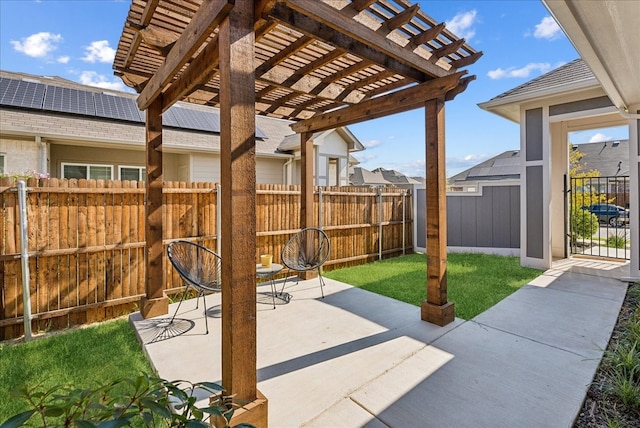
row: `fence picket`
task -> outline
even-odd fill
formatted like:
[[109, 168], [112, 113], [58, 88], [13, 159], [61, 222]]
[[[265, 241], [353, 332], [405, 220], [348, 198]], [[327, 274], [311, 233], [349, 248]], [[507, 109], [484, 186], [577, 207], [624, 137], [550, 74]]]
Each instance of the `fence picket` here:
[[[89, 180], [43, 180], [29, 179], [28, 194], [29, 241], [32, 307], [35, 315], [34, 330], [49, 328], [53, 329], [111, 318], [130, 311], [144, 292], [145, 270], [145, 231], [144, 182]], [[325, 264], [326, 269], [363, 263], [378, 258], [378, 198], [375, 189], [340, 187], [323, 187], [322, 224], [332, 243], [331, 259]], [[163, 190], [164, 210], [164, 245], [175, 239], [187, 239], [215, 249], [217, 236], [222, 232], [217, 230], [217, 188], [215, 183], [166, 182]], [[0, 339], [19, 337], [22, 333], [22, 299], [16, 193], [10, 190], [15, 184], [12, 179], [0, 179], [0, 214], [5, 220], [0, 226], [0, 288], [2, 305], [0, 312]], [[300, 227], [300, 185], [256, 185], [256, 262], [260, 253], [271, 253], [278, 262], [283, 245]], [[383, 253], [385, 257], [402, 253], [402, 220], [401, 193], [395, 189], [383, 193]], [[182, 285], [176, 272], [164, 258], [167, 290], [178, 290]], [[407, 230], [411, 230], [411, 209], [407, 208]], [[407, 233], [406, 246], [412, 247], [412, 233]], [[318, 210], [319, 196], [314, 196], [314, 209]], [[411, 198], [409, 194], [405, 199], [410, 208]]]

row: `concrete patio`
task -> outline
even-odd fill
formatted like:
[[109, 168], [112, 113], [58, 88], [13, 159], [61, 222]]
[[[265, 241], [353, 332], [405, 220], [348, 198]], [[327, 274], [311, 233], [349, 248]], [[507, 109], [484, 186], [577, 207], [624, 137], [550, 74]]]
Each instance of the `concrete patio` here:
[[[556, 262], [553, 268], [482, 314], [469, 321], [459, 319], [444, 328], [420, 321], [420, 308], [328, 279], [325, 299], [321, 299], [318, 279], [308, 280], [287, 288], [294, 298], [287, 304], [280, 302], [274, 310], [270, 300], [260, 296], [258, 306], [258, 388], [269, 399], [269, 422], [271, 427], [400, 427], [411, 426], [456, 427], [505, 426], [556, 427], [571, 426], [606, 347], [625, 295], [627, 284], [618, 280], [628, 276], [628, 265], [574, 259]], [[143, 320], [137, 312], [130, 319], [152, 363], [161, 377], [171, 380], [219, 381], [221, 377], [220, 294], [207, 297], [210, 333], [206, 336], [202, 308], [195, 310], [195, 298], [182, 304], [176, 326], [190, 328], [186, 333], [163, 340], [154, 340], [158, 332], [158, 319]], [[269, 285], [258, 286], [258, 293], [269, 291]]]

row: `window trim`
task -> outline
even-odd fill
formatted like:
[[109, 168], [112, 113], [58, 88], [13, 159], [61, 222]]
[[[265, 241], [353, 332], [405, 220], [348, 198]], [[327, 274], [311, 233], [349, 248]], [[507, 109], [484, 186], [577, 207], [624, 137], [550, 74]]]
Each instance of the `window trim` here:
[[84, 178], [89, 180], [90, 170], [91, 167], [105, 167], [110, 169], [110, 178], [107, 180], [113, 180], [114, 166], [109, 164], [96, 164], [92, 163], [70, 162], [61, 162], [61, 177], [66, 178], [64, 173], [65, 171], [65, 166], [82, 166], [87, 167], [87, 177]]
[[0, 153], [0, 174], [4, 174], [5, 172], [5, 153]]
[[[137, 181], [145, 181], [146, 179], [146, 166], [128, 165], [119, 165], [118, 168], [118, 179], [122, 181], [122, 169], [125, 168], [136, 169], [138, 170], [140, 174], [140, 179]], [[142, 178], [142, 174], [140, 173], [145, 170], [145, 178]]]

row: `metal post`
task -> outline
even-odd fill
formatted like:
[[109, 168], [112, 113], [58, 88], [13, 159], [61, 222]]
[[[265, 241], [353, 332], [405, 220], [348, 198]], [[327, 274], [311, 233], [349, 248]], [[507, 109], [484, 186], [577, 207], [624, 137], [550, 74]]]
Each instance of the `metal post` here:
[[378, 188], [378, 196], [379, 210], [378, 214], [379, 232], [379, 250], [378, 255], [380, 261], [382, 258], [382, 237], [383, 233], [382, 228], [382, 188]]
[[322, 187], [318, 187], [318, 193], [319, 197], [318, 202], [318, 226], [321, 230], [323, 227], [323, 196]]
[[405, 244], [406, 225], [405, 214], [405, 202], [406, 190], [403, 189], [402, 194], [402, 254], [404, 255], [406, 254], [405, 249]]
[[21, 180], [18, 183], [18, 197], [21, 240], [21, 259], [22, 275], [23, 297], [23, 306], [24, 336], [26, 342], [32, 338], [31, 323], [30, 285], [30, 279], [28, 253], [28, 226], [27, 213], [26, 190], [26, 182]]

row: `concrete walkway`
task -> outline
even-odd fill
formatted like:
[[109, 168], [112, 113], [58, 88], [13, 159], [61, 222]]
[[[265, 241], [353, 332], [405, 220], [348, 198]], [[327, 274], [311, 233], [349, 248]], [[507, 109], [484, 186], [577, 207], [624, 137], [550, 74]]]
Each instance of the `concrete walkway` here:
[[[459, 320], [443, 328], [420, 321], [420, 308], [327, 279], [326, 298], [321, 300], [318, 280], [309, 280], [286, 289], [294, 296], [291, 302], [279, 304], [275, 310], [268, 300], [258, 306], [258, 387], [269, 400], [270, 427], [408, 427], [571, 427], [611, 335], [628, 285], [616, 279], [629, 275], [621, 264], [572, 260], [559, 262], [550, 270], [471, 321]], [[221, 381], [220, 336], [220, 295], [207, 297], [210, 334], [205, 336], [202, 306], [195, 311], [194, 300], [183, 303], [176, 328], [190, 329], [186, 333], [163, 340], [155, 340], [160, 320], [143, 320], [135, 313], [130, 318], [152, 363], [162, 378], [198, 381]]]

